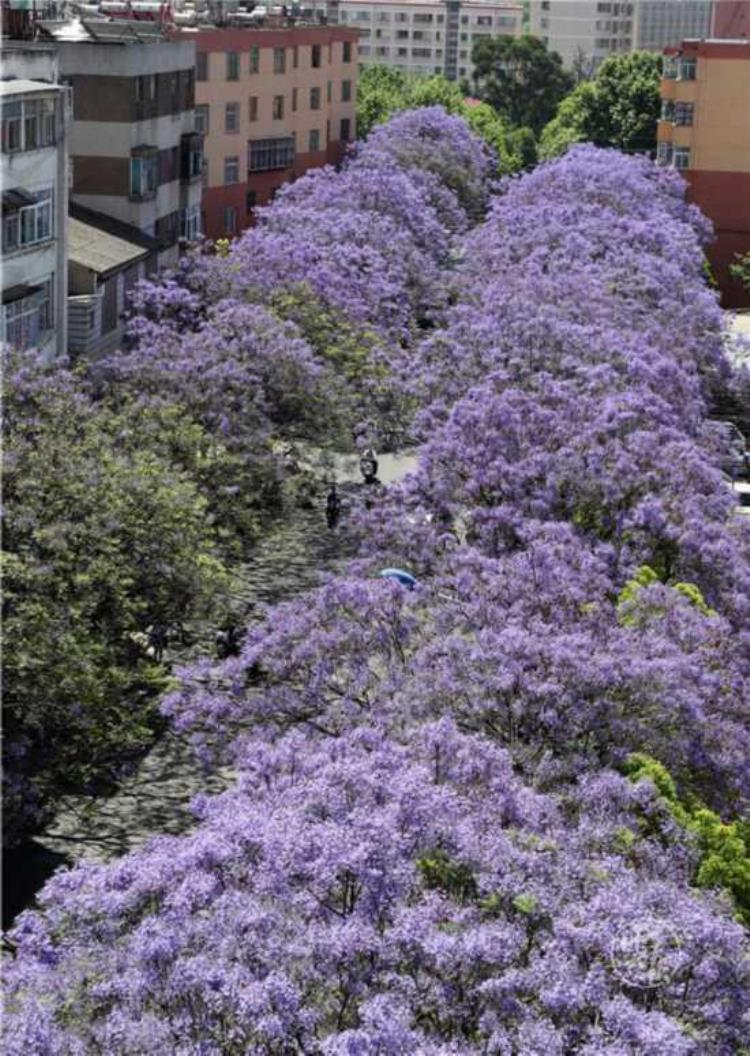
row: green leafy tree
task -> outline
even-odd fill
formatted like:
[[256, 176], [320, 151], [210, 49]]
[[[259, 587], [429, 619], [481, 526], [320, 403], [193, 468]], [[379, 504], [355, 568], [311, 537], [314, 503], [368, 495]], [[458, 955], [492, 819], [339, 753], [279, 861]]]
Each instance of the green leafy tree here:
[[561, 154], [573, 143], [588, 141], [598, 146], [613, 147], [625, 151], [652, 151], [656, 145], [656, 128], [660, 110], [660, 94], [661, 58], [653, 53], [642, 52], [633, 54], [613, 56], [603, 62], [593, 80], [580, 82], [560, 104], [557, 114], [545, 127], [540, 140], [540, 157], [548, 158]]
[[750, 252], [744, 255], [736, 255], [736, 262], [730, 266], [730, 272], [732, 276], [740, 281], [747, 290], [750, 290]]
[[[476, 133], [482, 137], [495, 152], [498, 159], [498, 168], [501, 173], [511, 173], [526, 167], [535, 160], [535, 147], [531, 133], [522, 129], [520, 135], [513, 131], [499, 113], [489, 104], [475, 101], [467, 102], [466, 94], [459, 85], [439, 75], [428, 76], [407, 74], [391, 68], [377, 65], [368, 65], [361, 71], [357, 96], [357, 126], [360, 136], [366, 137], [374, 126], [387, 120], [395, 112], [425, 106], [441, 105], [450, 113], [462, 116]], [[530, 150], [529, 137], [533, 142]]]
[[635, 753], [628, 758], [625, 769], [632, 781], [648, 780], [654, 785], [665, 808], [678, 824], [689, 833], [698, 850], [698, 861], [692, 882], [698, 887], [723, 889], [731, 896], [736, 906], [738, 919], [750, 926], [750, 822], [740, 819], [726, 823], [714, 812], [708, 809], [694, 797], [680, 798], [674, 779], [660, 762], [645, 754]]
[[191, 477], [148, 446], [127, 420], [90, 401], [69, 371], [10, 360], [5, 373], [3, 562], [5, 782], [5, 835], [9, 842], [43, 822], [52, 803], [62, 794], [89, 788], [109, 779], [150, 742], [157, 724], [155, 698], [166, 682], [166, 669], [159, 660], [165, 637], [191, 619], [209, 615], [222, 598], [227, 576], [216, 554], [206, 503]]
[[555, 52], [550, 52], [539, 38], [527, 34], [520, 37], [483, 38], [475, 43], [472, 53], [474, 95], [493, 106], [514, 128], [529, 128], [536, 136], [552, 118], [561, 100], [573, 86], [573, 76], [563, 68], [561, 57]]

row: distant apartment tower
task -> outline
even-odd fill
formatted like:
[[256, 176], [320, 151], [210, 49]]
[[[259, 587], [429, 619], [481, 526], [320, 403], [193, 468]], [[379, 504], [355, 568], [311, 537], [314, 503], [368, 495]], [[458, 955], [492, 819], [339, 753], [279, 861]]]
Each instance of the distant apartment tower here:
[[54, 49], [30, 44], [8, 43], [2, 50], [3, 76], [9, 78], [0, 82], [2, 117], [2, 311], [0, 322], [0, 341], [18, 348], [36, 347], [50, 358], [65, 354], [67, 309], [67, 209], [68, 175], [67, 136], [69, 109], [69, 90], [56, 83], [57, 67]]
[[657, 162], [680, 170], [689, 185], [689, 197], [714, 224], [716, 240], [708, 249], [708, 256], [719, 284], [725, 307], [749, 306], [750, 297], [728, 273], [735, 255], [750, 252], [750, 40], [732, 40], [684, 41], [679, 47], [665, 49], [664, 72], [661, 86], [662, 113], [657, 132]]
[[338, 0], [338, 22], [358, 28], [360, 35], [360, 55], [363, 62], [385, 65], [410, 73], [427, 74], [440, 74], [453, 81], [471, 77], [473, 72], [471, 57], [474, 43], [483, 37], [518, 36], [522, 33], [523, 5], [506, 0], [373, 0]]
[[158, 243], [157, 263], [161, 267], [176, 262], [180, 239], [192, 239], [199, 233], [202, 159], [201, 137], [195, 132], [195, 44], [190, 41], [173, 42], [162, 38], [160, 27], [138, 22], [75, 21], [64, 23], [42, 23], [44, 30], [58, 46], [61, 79], [73, 88], [73, 123], [70, 135], [72, 170], [71, 202], [136, 229]]
[[746, 0], [715, 0], [711, 33], [712, 38], [728, 38], [735, 39], [750, 37], [750, 2]]
[[196, 49], [196, 118], [205, 143], [203, 218], [206, 237], [214, 239], [234, 236], [252, 223], [254, 207], [268, 202], [279, 187], [310, 168], [340, 161], [349, 143], [356, 138], [357, 33], [346, 27], [298, 24], [254, 28], [225, 28], [203, 27], [181, 30], [180, 40], [190, 39]]
[[530, 0], [530, 32], [544, 41], [550, 49], [560, 54], [566, 68], [577, 68], [586, 75], [593, 74], [602, 61], [611, 55], [643, 50], [658, 51], [689, 37], [701, 37], [710, 33], [712, 0], [630, 0], [624, 3], [613, 0]]

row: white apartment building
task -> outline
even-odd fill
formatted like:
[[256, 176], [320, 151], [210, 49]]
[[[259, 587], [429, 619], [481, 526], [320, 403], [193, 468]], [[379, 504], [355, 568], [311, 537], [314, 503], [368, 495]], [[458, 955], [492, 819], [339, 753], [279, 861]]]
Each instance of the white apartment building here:
[[[523, 9], [521, 4], [496, 0], [338, 0], [338, 23], [357, 28], [360, 32], [359, 57], [363, 63], [380, 63], [409, 73], [440, 74], [453, 81], [471, 77], [473, 70], [471, 56], [474, 43], [483, 37], [518, 36], [522, 33]], [[328, 17], [335, 18], [329, 6]]]
[[[0, 102], [2, 113], [2, 314], [0, 318], [0, 340], [18, 348], [37, 347], [50, 358], [66, 354], [67, 326], [67, 230], [69, 89], [56, 83], [56, 58], [53, 51], [28, 45], [2, 50], [3, 76], [10, 78], [0, 81]], [[23, 75], [25, 69], [33, 72], [35, 80]]]
[[530, 32], [544, 40], [550, 50], [558, 52], [567, 68], [577, 68], [586, 75], [592, 74], [603, 60], [611, 55], [643, 50], [659, 51], [684, 39], [705, 37], [710, 34], [712, 0], [629, 0], [625, 3], [614, 0], [530, 0]]

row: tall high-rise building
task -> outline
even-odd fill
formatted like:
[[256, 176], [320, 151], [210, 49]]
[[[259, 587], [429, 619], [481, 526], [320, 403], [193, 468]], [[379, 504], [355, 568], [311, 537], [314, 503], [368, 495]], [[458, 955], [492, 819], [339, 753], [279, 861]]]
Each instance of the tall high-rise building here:
[[67, 222], [69, 90], [57, 83], [57, 62], [54, 49], [29, 43], [3, 42], [2, 60], [4, 80], [0, 81], [0, 100], [2, 111], [2, 313], [0, 317], [0, 340], [18, 348], [35, 347], [51, 358], [66, 352], [67, 288]]
[[711, 32], [712, 38], [730, 38], [735, 39], [750, 37], [750, 2], [746, 0], [714, 0], [713, 11], [713, 22]]
[[688, 38], [707, 36], [710, 32], [712, 8], [712, 0], [628, 0], [622, 3], [615, 0], [530, 0], [530, 32], [544, 40], [550, 49], [560, 54], [566, 67], [578, 69], [588, 76], [610, 55], [642, 50], [657, 51]]
[[727, 307], [748, 306], [750, 296], [728, 272], [736, 254], [750, 253], [750, 40], [685, 40], [679, 47], [665, 49], [664, 74], [661, 86], [662, 113], [657, 132], [657, 162], [679, 170], [688, 182], [690, 198], [714, 224], [716, 238], [707, 252]]
[[356, 138], [357, 32], [343, 26], [293, 24], [282, 21], [258, 28], [201, 26], [180, 31], [179, 37], [196, 48], [196, 119], [206, 145], [202, 210], [205, 234], [212, 239], [235, 236], [252, 222], [254, 206], [266, 203], [280, 186], [311, 168], [340, 161], [349, 142]]
[[408, 73], [440, 74], [453, 81], [471, 77], [473, 72], [471, 57], [474, 42], [485, 37], [521, 35], [523, 23], [523, 6], [513, 0], [335, 0], [326, 4], [318, 1], [317, 8], [326, 12], [328, 19], [359, 29], [361, 62], [390, 66]]

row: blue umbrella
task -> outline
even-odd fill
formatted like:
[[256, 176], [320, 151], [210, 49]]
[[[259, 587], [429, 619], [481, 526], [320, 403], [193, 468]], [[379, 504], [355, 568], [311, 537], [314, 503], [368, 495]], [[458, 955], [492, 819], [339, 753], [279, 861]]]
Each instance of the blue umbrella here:
[[408, 589], [413, 590], [417, 584], [417, 580], [409, 573], [403, 570], [394, 568], [388, 568], [380, 571], [379, 578], [390, 578], [395, 580]]

